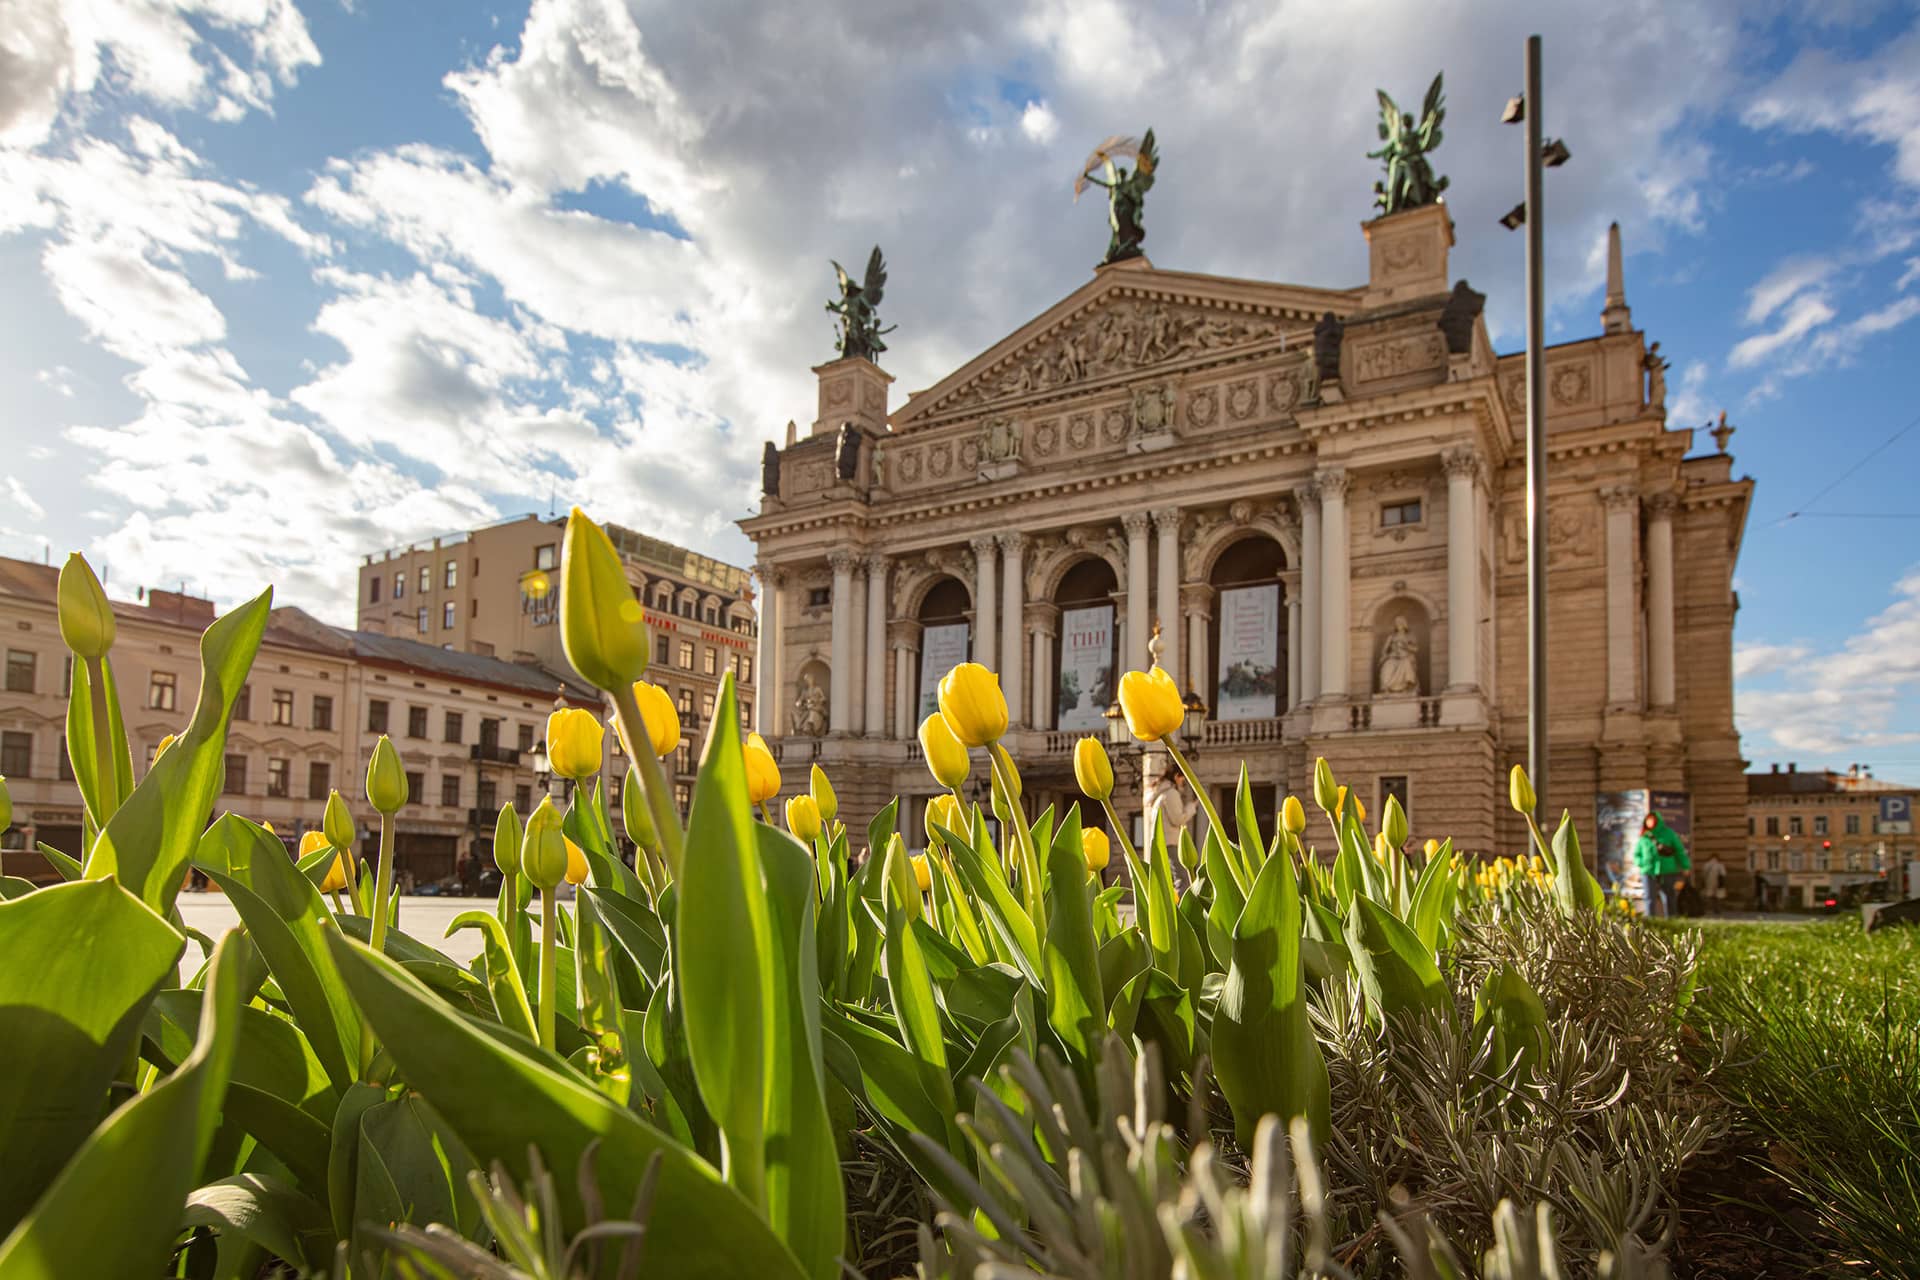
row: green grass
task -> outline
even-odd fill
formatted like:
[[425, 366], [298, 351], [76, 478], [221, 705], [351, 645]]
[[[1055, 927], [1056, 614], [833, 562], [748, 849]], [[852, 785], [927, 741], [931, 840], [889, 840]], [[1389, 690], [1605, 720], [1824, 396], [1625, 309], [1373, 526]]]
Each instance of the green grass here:
[[1866, 1264], [1878, 1275], [1920, 1277], [1920, 930], [1899, 927], [1868, 936], [1854, 919], [1805, 924], [1703, 924], [1696, 1020], [1705, 1030], [1736, 1030], [1741, 1042], [1715, 1079], [1718, 1087], [1771, 1146], [1775, 1170], [1807, 1200], [1809, 1210], [1840, 1246], [1843, 1263]]

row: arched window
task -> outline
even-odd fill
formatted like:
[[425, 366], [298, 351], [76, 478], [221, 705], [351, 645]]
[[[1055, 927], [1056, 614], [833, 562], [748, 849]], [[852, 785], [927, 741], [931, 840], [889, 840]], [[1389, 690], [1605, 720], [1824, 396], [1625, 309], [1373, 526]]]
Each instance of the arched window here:
[[970, 623], [972, 600], [968, 587], [958, 579], [948, 576], [935, 583], [922, 598], [914, 617], [921, 625], [921, 667], [918, 683], [916, 725], [937, 708], [937, 683], [948, 670], [971, 657]]
[[1053, 727], [1081, 733], [1105, 733], [1105, 713], [1115, 697], [1115, 672], [1118, 650], [1113, 597], [1118, 587], [1115, 571], [1104, 559], [1089, 556], [1068, 568], [1053, 593], [1052, 602], [1060, 611], [1058, 634], [1053, 647]]
[[1208, 630], [1208, 661], [1203, 668], [1212, 676], [1212, 688], [1202, 692], [1212, 705], [1212, 718], [1223, 721], [1270, 718], [1281, 714], [1287, 708], [1287, 628], [1282, 574], [1287, 566], [1283, 547], [1267, 534], [1251, 533], [1228, 546], [1215, 560], [1207, 581], [1215, 592], [1215, 606]]

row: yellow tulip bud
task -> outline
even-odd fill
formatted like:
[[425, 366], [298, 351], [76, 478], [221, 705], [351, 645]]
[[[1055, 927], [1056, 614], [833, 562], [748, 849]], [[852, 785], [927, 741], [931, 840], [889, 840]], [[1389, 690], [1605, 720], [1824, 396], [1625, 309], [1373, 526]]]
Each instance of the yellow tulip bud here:
[[912, 921], [924, 918], [924, 903], [921, 895], [931, 886], [930, 869], [926, 868], [924, 856], [909, 860], [902, 837], [896, 832], [889, 840], [885, 850], [882, 874], [892, 900], [897, 901], [908, 920]]
[[547, 724], [547, 749], [552, 771], [556, 776], [577, 780], [589, 778], [600, 771], [605, 733], [595, 713], [579, 708], [563, 708], [550, 713]]
[[1110, 758], [1104, 745], [1096, 737], [1084, 736], [1076, 743], [1074, 751], [1074, 771], [1077, 783], [1083, 793], [1097, 801], [1109, 800], [1114, 787], [1114, 776]]
[[1544, 864], [1543, 860], [1539, 854], [1533, 854], [1529, 859], [1529, 867], [1536, 875], [1544, 873]]
[[775, 797], [781, 788], [781, 780], [777, 763], [762, 736], [751, 732], [743, 747], [749, 803], [757, 806]]
[[302, 834], [298, 845], [297, 860], [302, 861], [322, 849], [329, 847], [330, 843], [322, 830], [309, 830]]
[[178, 741], [176, 735], [169, 733], [164, 735], [156, 746], [155, 753], [153, 758], [155, 763]]
[[1406, 814], [1397, 796], [1389, 794], [1383, 815], [1382, 830], [1390, 846], [1396, 849], [1403, 847], [1409, 835], [1409, 826]]
[[1375, 833], [1372, 850], [1376, 861], [1384, 864], [1392, 847], [1388, 842], [1384, 831]]
[[657, 849], [658, 837], [637, 767], [630, 766], [621, 788], [620, 799], [621, 814], [627, 837], [641, 850]]
[[333, 894], [346, 889], [348, 885], [348, 858], [343, 854], [336, 854], [321, 881], [319, 887], [321, 894]]
[[269, 834], [278, 834], [270, 821], [263, 821], [260, 825]]
[[1183, 724], [1186, 712], [1182, 698], [1172, 677], [1156, 664], [1147, 672], [1131, 671], [1124, 674], [1119, 685], [1118, 699], [1130, 731], [1140, 741], [1158, 741], [1172, 734]]
[[1430, 859], [1436, 856], [1441, 847], [1441, 842], [1433, 838], [1428, 838], [1423, 845], [1423, 851], [1426, 857]]
[[822, 821], [818, 805], [811, 795], [803, 793], [787, 799], [785, 806], [785, 816], [788, 827], [794, 836], [804, 843], [811, 845], [820, 834]]
[[931, 888], [931, 871], [928, 860], [928, 855], [924, 854], [912, 855], [911, 862], [913, 874], [918, 888], [921, 893], [928, 892]]
[[1281, 821], [1284, 829], [1295, 836], [1303, 834], [1306, 829], [1306, 817], [1303, 805], [1297, 796], [1290, 794], [1283, 801], [1281, 809]]
[[1533, 787], [1523, 766], [1517, 764], [1512, 767], [1510, 774], [1509, 789], [1510, 806], [1517, 812], [1531, 815], [1537, 806], [1537, 798]]
[[618, 554], [607, 534], [576, 506], [569, 516], [563, 546], [560, 616], [561, 639], [566, 656], [577, 672], [594, 686], [608, 691], [624, 687], [645, 674], [650, 638], [643, 609], [635, 597]]
[[366, 777], [366, 794], [371, 805], [378, 813], [389, 816], [399, 811], [409, 800], [409, 787], [405, 769], [388, 735], [382, 734], [377, 741], [370, 760]]
[[504, 877], [510, 880], [518, 876], [520, 868], [521, 846], [523, 834], [520, 819], [511, 801], [501, 806], [497, 815], [493, 845], [493, 852], [496, 865]]
[[996, 674], [978, 663], [966, 662], [955, 666], [938, 684], [938, 705], [955, 737], [969, 748], [987, 746], [997, 741], [1007, 730], [1009, 719], [1008, 707]]
[[582, 850], [574, 841], [563, 834], [566, 858], [566, 867], [564, 878], [567, 883], [577, 886], [585, 883], [589, 876], [589, 865]]
[[936, 833], [936, 827], [943, 827], [958, 836], [969, 836], [964, 823], [964, 814], [960, 802], [952, 794], [942, 794], [931, 798], [927, 805], [924, 818], [924, 825], [930, 844], [942, 842], [942, 838]]
[[1316, 761], [1314, 772], [1314, 795], [1317, 806], [1327, 813], [1332, 814], [1337, 812], [1339, 796], [1343, 789], [1337, 787], [1329, 762], [1323, 757], [1318, 757]]
[[337, 790], [331, 790], [324, 809], [322, 819], [322, 829], [329, 844], [344, 852], [351, 852], [355, 842], [356, 825], [344, 799]]
[[97, 577], [81, 555], [73, 553], [62, 567], [57, 582], [57, 616], [60, 633], [67, 647], [82, 661], [105, 657], [114, 642], [117, 627], [111, 605]]
[[820, 820], [824, 823], [832, 823], [837, 816], [837, 798], [827, 774], [818, 764], [814, 764], [810, 770], [809, 792], [817, 808]]
[[1082, 828], [1082, 845], [1083, 855], [1090, 873], [1097, 874], [1105, 869], [1111, 861], [1111, 843], [1105, 831], [1097, 828]]
[[[662, 687], [643, 681], [634, 681], [632, 691], [656, 758], [663, 758], [673, 752], [681, 743], [682, 729], [677, 709], [668, 693]], [[624, 732], [621, 739], [623, 747], [631, 757], [634, 753], [631, 743], [626, 742]]]
[[568, 841], [563, 832], [563, 818], [549, 796], [545, 796], [527, 820], [523, 832], [520, 856], [520, 872], [539, 889], [552, 890], [566, 877], [569, 867]]
[[928, 716], [922, 723], [919, 730], [919, 739], [928, 768], [937, 781], [951, 789], [956, 789], [965, 782], [970, 771], [970, 760], [967, 748], [955, 734], [950, 724], [942, 714], [936, 712]]

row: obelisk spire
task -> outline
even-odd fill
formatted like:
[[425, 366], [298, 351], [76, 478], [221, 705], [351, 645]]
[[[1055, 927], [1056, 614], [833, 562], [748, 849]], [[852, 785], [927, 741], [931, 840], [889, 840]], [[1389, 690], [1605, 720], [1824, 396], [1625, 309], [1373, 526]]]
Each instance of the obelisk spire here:
[[1624, 285], [1623, 258], [1619, 225], [1617, 221], [1610, 224], [1608, 235], [1606, 296], [1602, 314], [1603, 332], [1608, 334], [1629, 332], [1632, 328], [1630, 312], [1625, 296]]

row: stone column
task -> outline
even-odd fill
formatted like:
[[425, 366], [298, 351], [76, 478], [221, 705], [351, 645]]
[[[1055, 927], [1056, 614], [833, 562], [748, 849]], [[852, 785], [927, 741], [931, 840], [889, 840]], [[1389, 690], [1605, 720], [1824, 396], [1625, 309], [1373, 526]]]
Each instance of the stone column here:
[[996, 668], [997, 638], [996, 608], [995, 541], [992, 535], [983, 535], [970, 540], [976, 567], [974, 589], [974, 624], [972, 640], [972, 660], [991, 669]]
[[850, 591], [848, 595], [850, 618], [850, 663], [848, 685], [850, 713], [843, 731], [854, 736], [863, 733], [866, 715], [865, 677], [866, 663], [866, 578], [864, 557], [856, 554]]
[[1673, 538], [1672, 519], [1678, 501], [1672, 493], [1657, 493], [1648, 496], [1645, 503], [1648, 512], [1647, 541], [1649, 702], [1655, 708], [1671, 708], [1675, 701]]
[[1026, 654], [1023, 642], [1024, 608], [1024, 549], [1027, 536], [1020, 531], [999, 534], [997, 540], [1004, 559], [1002, 580], [1003, 594], [999, 651], [1001, 656], [1001, 686], [1009, 707], [1011, 722], [1017, 725], [1025, 720], [1023, 669]]
[[1301, 657], [1298, 701], [1302, 704], [1310, 703], [1318, 697], [1320, 689], [1321, 577], [1321, 510], [1318, 488], [1311, 480], [1295, 488], [1294, 495], [1300, 512], [1301, 530]]
[[918, 621], [911, 619], [899, 619], [890, 624], [895, 663], [893, 732], [897, 739], [910, 740], [916, 735], [918, 726], [917, 701], [915, 694], [922, 627]]
[[1480, 607], [1479, 584], [1478, 518], [1475, 507], [1480, 460], [1477, 450], [1468, 444], [1444, 450], [1440, 458], [1448, 478], [1448, 689], [1464, 690], [1478, 685], [1477, 642]]
[[867, 556], [866, 642], [864, 732], [870, 736], [883, 736], [887, 733], [885, 672], [886, 668], [886, 625], [889, 611], [887, 581], [889, 562], [884, 554], [872, 553]]
[[848, 733], [851, 723], [851, 681], [853, 641], [852, 578], [857, 559], [852, 551], [837, 550], [829, 554], [828, 561], [832, 571], [831, 610], [829, 729], [834, 734]]
[[1152, 611], [1149, 594], [1148, 535], [1150, 519], [1146, 512], [1131, 512], [1121, 518], [1128, 545], [1127, 584], [1128, 621], [1125, 660], [1126, 670], [1146, 670], [1149, 660], [1147, 644], [1151, 633]]
[[1205, 669], [1208, 655], [1208, 626], [1215, 589], [1206, 584], [1188, 584], [1181, 591], [1181, 608], [1186, 620], [1187, 634], [1187, 648], [1191, 669], [1200, 672], [1194, 688], [1202, 690], [1202, 698], [1211, 701], [1213, 682]]
[[1025, 605], [1025, 617], [1031, 645], [1031, 670], [1032, 674], [1030, 724], [1036, 731], [1054, 728], [1055, 697], [1057, 685], [1057, 674], [1054, 670], [1054, 646], [1058, 633], [1061, 611], [1057, 606], [1046, 602], [1036, 602]]
[[1295, 573], [1283, 579], [1287, 617], [1288, 656], [1287, 669], [1287, 695], [1280, 705], [1280, 712], [1285, 713], [1302, 703], [1302, 606], [1299, 574]]
[[782, 699], [778, 660], [782, 623], [780, 601], [781, 573], [764, 563], [755, 566], [760, 585], [759, 638], [755, 677], [755, 729], [764, 736], [775, 737], [782, 733]]
[[1192, 681], [1182, 682], [1180, 631], [1178, 620], [1179, 557], [1179, 534], [1183, 515], [1177, 508], [1167, 508], [1152, 513], [1157, 535], [1157, 582], [1154, 600], [1155, 613], [1162, 623], [1161, 663], [1183, 691]]
[[1637, 617], [1634, 605], [1635, 566], [1635, 538], [1639, 500], [1637, 490], [1628, 483], [1603, 488], [1600, 492], [1606, 515], [1607, 703], [1614, 706], [1634, 706], [1638, 704]]
[[1349, 481], [1345, 467], [1322, 468], [1316, 475], [1321, 510], [1320, 659], [1320, 697], [1341, 698], [1347, 697], [1349, 677], [1348, 641], [1350, 624], [1348, 567], [1350, 532], [1344, 500]]

